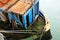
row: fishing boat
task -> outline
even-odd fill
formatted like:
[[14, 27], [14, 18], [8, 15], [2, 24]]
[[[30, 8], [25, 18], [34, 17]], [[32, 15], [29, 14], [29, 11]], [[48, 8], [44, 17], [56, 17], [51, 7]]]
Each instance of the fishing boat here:
[[[1, 6], [0, 4], [0, 34], [1, 32], [2, 36], [6, 36], [1, 38], [5, 39], [4, 38], [8, 40], [42, 40], [42, 36], [47, 32], [50, 30], [50, 23], [48, 19], [45, 14], [46, 13], [40, 10], [39, 12], [39, 0], [6, 0], [5, 3], [3, 0], [1, 1], [0, 2], [2, 2], [1, 5], [2, 4]], [[4, 4], [3, 5], [2, 3], [3, 3]]]

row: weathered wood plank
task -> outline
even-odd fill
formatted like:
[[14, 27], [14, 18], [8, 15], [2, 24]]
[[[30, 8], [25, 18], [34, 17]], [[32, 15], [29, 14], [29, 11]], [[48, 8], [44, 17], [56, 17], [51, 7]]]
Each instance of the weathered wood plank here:
[[33, 2], [32, 1], [32, 0], [27, 1], [25, 0], [20, 0], [20, 1], [16, 3], [13, 7], [12, 7], [7, 11], [12, 11], [20, 14], [21, 15], [25, 14], [23, 13], [25, 12], [30, 8]]

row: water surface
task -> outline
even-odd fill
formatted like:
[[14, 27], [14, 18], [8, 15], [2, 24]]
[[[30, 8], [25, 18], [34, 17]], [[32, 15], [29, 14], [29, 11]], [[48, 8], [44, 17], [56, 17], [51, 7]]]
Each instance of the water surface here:
[[51, 25], [51, 32], [53, 36], [52, 40], [60, 40], [60, 0], [40, 0], [40, 9], [41, 9], [46, 12], [50, 21]]

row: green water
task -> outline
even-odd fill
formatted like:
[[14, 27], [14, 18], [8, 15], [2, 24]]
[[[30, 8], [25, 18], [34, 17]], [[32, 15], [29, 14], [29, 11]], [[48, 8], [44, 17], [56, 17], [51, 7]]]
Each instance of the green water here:
[[46, 12], [50, 21], [51, 25], [51, 32], [53, 37], [52, 40], [60, 40], [60, 0], [40, 0], [40, 9], [41, 9]]

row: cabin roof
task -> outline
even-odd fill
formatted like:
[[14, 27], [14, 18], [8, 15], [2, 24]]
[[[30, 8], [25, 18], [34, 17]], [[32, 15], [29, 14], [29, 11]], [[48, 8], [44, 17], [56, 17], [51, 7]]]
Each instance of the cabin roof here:
[[[8, 9], [9, 12], [15, 12], [15, 13], [18, 13], [18, 14], [23, 15], [31, 7], [34, 1], [34, 0], [18, 0], [18, 2], [16, 2], [16, 0], [11, 0], [5, 5], [1, 8]], [[13, 7], [12, 4], [14, 4]], [[11, 7], [9, 8], [10, 5]], [[16, 2], [16, 3], [15, 2]], [[14, 3], [15, 3], [15, 4]]]
[[11, 7], [8, 11], [12, 11], [17, 13], [21, 15], [22, 15], [30, 8], [32, 4], [31, 0], [27, 1], [23, 0], [19, 0], [21, 1], [18, 1], [15, 5]]

